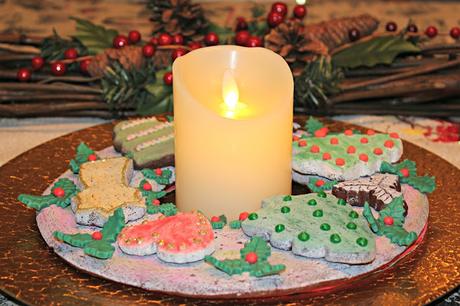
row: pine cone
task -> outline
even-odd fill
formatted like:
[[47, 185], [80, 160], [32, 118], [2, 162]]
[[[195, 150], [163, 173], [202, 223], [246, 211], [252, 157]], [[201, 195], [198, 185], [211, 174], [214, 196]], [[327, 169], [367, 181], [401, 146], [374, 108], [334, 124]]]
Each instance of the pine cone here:
[[194, 4], [189, 0], [150, 0], [147, 5], [152, 13], [151, 20], [153, 24], [153, 35], [163, 32], [168, 33], [172, 35], [177, 34], [182, 34], [187, 42], [198, 38], [205, 31], [208, 26], [207, 20], [205, 19], [201, 4]]
[[109, 61], [118, 60], [125, 69], [129, 69], [133, 66], [136, 68], [140, 68], [144, 63], [144, 58], [142, 52], [142, 48], [134, 46], [128, 46], [118, 49], [107, 49], [103, 52], [93, 57], [88, 67], [88, 71], [91, 76], [95, 77], [99, 77], [103, 76], [106, 68], [111, 62]]

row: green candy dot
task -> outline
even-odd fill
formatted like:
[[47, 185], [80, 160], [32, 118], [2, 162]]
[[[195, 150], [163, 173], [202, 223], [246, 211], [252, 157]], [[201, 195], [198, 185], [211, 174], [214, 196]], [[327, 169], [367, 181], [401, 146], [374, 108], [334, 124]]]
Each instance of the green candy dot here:
[[356, 242], [359, 246], [363, 247], [367, 246], [368, 242], [368, 240], [367, 239], [363, 237], [359, 237], [356, 241]]
[[323, 223], [322, 225], [321, 223], [320, 229], [324, 231], [328, 231], [332, 228], [331, 227], [328, 223]]
[[284, 206], [281, 208], [281, 212], [284, 213], [289, 213], [290, 212], [290, 208], [286, 206]]
[[317, 201], [314, 199], [312, 199], [308, 201], [308, 205], [313, 206], [317, 205]]
[[351, 230], [355, 230], [357, 227], [357, 225], [353, 222], [349, 222], [346, 226], [347, 228]]
[[258, 215], [255, 213], [251, 213], [250, 215], [249, 213], [248, 219], [250, 220], [254, 220], [258, 219]]
[[275, 230], [278, 234], [279, 233], [285, 230], [285, 226], [282, 224], [278, 224], [275, 226]]
[[318, 192], [317, 196], [322, 198], [326, 198], [327, 196], [325, 192], [323, 191], [319, 191], [321, 192]]
[[313, 216], [316, 217], [322, 217], [323, 215], [323, 211], [321, 209], [317, 209], [319, 210], [315, 210], [313, 213]]
[[330, 240], [331, 242], [336, 244], [341, 242], [341, 237], [337, 234], [333, 234], [330, 236]]
[[339, 205], [345, 206], [347, 204], [345, 200], [343, 199], [339, 199], [337, 203]]
[[298, 234], [298, 239], [301, 241], [308, 241], [310, 239], [310, 235], [306, 232], [302, 232]]
[[283, 197], [283, 201], [292, 201], [292, 196], [290, 195], [286, 195], [288, 196]]
[[349, 217], [355, 219], [359, 217], [358, 213], [356, 211], [352, 211], [349, 213]]

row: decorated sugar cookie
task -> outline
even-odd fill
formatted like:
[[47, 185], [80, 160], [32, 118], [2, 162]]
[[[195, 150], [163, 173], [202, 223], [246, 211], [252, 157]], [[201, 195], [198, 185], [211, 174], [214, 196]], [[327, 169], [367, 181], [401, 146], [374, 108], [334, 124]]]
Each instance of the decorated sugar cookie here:
[[197, 212], [192, 213], [179, 213], [174, 216], [168, 217], [161, 217], [157, 220], [147, 221], [141, 224], [125, 227], [120, 234], [118, 240], [118, 244], [121, 250], [128, 254], [141, 256], [157, 254], [158, 258], [166, 262], [179, 263], [194, 262], [202, 259], [214, 251], [214, 234], [211, 225], [205, 216]]
[[114, 128], [114, 146], [116, 150], [128, 155], [133, 158], [135, 168], [138, 169], [149, 167], [161, 167], [173, 163], [174, 145], [174, 130], [172, 121], [161, 121], [154, 117], [147, 118], [123, 121], [117, 124]]
[[130, 180], [133, 172], [132, 160], [125, 157], [118, 157], [99, 160], [89, 163], [85, 163], [80, 166], [79, 173], [79, 177], [84, 190], [77, 194], [72, 200], [72, 209], [75, 213], [77, 223], [84, 225], [94, 225], [102, 227], [109, 217], [118, 208], [122, 207], [127, 222], [141, 218], [146, 213], [146, 205], [141, 193], [138, 189], [128, 186]]
[[270, 241], [272, 246], [283, 250], [290, 250], [297, 255], [313, 258], [323, 258], [328, 261], [352, 264], [360, 264], [372, 262], [376, 254], [374, 237], [367, 224], [366, 220], [355, 211], [344, 200], [323, 192], [318, 193], [295, 196], [276, 196], [263, 201], [261, 210], [251, 213], [241, 225], [244, 233], [250, 236], [261, 236]]

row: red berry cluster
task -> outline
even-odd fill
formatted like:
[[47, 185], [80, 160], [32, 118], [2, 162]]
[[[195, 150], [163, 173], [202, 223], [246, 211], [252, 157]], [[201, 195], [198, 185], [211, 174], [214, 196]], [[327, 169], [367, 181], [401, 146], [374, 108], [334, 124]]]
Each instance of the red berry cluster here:
[[[282, 2], [277, 2], [272, 5], [271, 10], [268, 15], [267, 18], [267, 24], [271, 27], [275, 27], [282, 23], [286, 17], [288, 12], [288, 8], [286, 4]], [[306, 17], [307, 11], [305, 5], [296, 5], [293, 10], [292, 14], [293, 16], [292, 17], [296, 19], [302, 19]]]
[[[438, 34], [438, 29], [434, 26], [428, 26], [425, 30], [424, 34], [428, 37], [431, 38], [435, 38], [439, 33]], [[460, 39], [460, 27], [456, 26], [455, 26], [450, 29], [449, 34], [452, 38], [456, 40]], [[393, 21], [391, 21], [386, 24], [386, 31], [391, 32], [396, 32], [398, 28], [397, 24]], [[407, 26], [406, 31], [410, 33], [418, 33], [418, 26], [412, 23]]]

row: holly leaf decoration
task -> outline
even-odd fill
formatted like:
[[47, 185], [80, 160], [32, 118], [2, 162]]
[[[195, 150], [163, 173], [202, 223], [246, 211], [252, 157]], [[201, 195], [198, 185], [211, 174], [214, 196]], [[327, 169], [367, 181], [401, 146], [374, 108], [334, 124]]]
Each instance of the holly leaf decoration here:
[[113, 40], [118, 34], [117, 30], [111, 29], [107, 29], [103, 26], [97, 25], [87, 20], [82, 19], [74, 17], [69, 18], [76, 21], [76, 34], [73, 36], [77, 39], [88, 49], [89, 54], [94, 55], [102, 52], [108, 48], [112, 48], [113, 44]]
[[214, 223], [211, 218], [210, 222], [213, 229], [222, 229], [227, 223], [227, 219], [225, 215], [221, 215], [220, 217], [219, 215], [219, 221], [215, 222]]
[[405, 177], [404, 176], [401, 172], [402, 169], [407, 169], [409, 173], [409, 176], [416, 176], [417, 174], [416, 164], [414, 161], [408, 160], [407, 159], [397, 164], [392, 164], [384, 161], [381, 165], [380, 170], [382, 173], [388, 173], [398, 175], [401, 179]]
[[[145, 90], [152, 96], [147, 102], [137, 106], [137, 110], [136, 110], [139, 115], [147, 115], [165, 113], [172, 112], [173, 108], [173, 104], [172, 87], [167, 85], [163, 84], [163, 82], [157, 82], [153, 83], [150, 83], [145, 86]], [[168, 71], [164, 70], [159, 70], [161, 71], [156, 72], [156, 80], [163, 80], [163, 76]]]
[[95, 152], [84, 143], [82, 141], [77, 148], [75, 158], [70, 161], [69, 166], [71, 170], [74, 174], [78, 174], [81, 164], [82, 164], [88, 161], [89, 156], [95, 154]]
[[[77, 194], [78, 190], [74, 182], [69, 179], [65, 178], [61, 178], [54, 184], [51, 190], [51, 194], [42, 196], [38, 196], [25, 194], [21, 194], [18, 196], [18, 200], [27, 206], [34, 209], [38, 211], [42, 210], [42, 209], [51, 205], [56, 205], [63, 208], [67, 207], [71, 203], [71, 198]], [[61, 188], [64, 190], [64, 197], [58, 197], [53, 194], [54, 189]]]
[[[321, 191], [330, 190], [339, 182], [335, 181], [325, 181], [321, 179], [315, 178], [310, 178], [309, 182], [307, 183], [307, 187], [313, 192], [317, 193]], [[324, 182], [321, 184], [317, 182], [319, 182]]]
[[57, 231], [55, 232], [54, 233], [54, 237], [72, 246], [78, 247], [81, 248], [85, 247], [91, 240], [92, 242], [92, 238], [90, 234], [83, 234], [79, 233], [75, 234], [65, 234], [61, 232]]
[[177, 210], [176, 206], [172, 203], [166, 203], [158, 205], [153, 205], [151, 202], [146, 204], [147, 208], [147, 213], [150, 214], [155, 214], [160, 213], [164, 215], [165, 216], [173, 216], [177, 214]]
[[304, 128], [308, 131], [307, 132], [311, 134], [312, 136], [314, 133], [314, 132], [322, 128], [323, 127], [323, 123], [311, 116], [310, 116], [306, 123]]
[[332, 57], [333, 64], [337, 67], [346, 68], [354, 68], [363, 66], [368, 67], [372, 67], [378, 64], [391, 64], [398, 55], [405, 53], [418, 53], [422, 50], [412, 43], [408, 41], [401, 35], [389, 35], [385, 36], [380, 36], [352, 44], [351, 46], [336, 53]]
[[84, 253], [90, 256], [95, 257], [101, 259], [107, 259], [111, 258], [115, 250], [115, 248], [110, 242], [103, 240], [93, 240], [86, 244], [84, 248]]
[[[404, 160], [403, 162], [395, 164], [391, 164], [386, 162], [382, 162], [380, 172], [385, 173], [389, 173], [394, 174], [399, 176], [401, 182], [409, 185], [423, 193], [430, 193], [434, 191], [436, 187], [435, 177], [425, 176], [417, 176], [416, 165], [415, 161], [408, 160]], [[408, 171], [408, 175], [405, 175], [404, 171]]]
[[[250, 241], [245, 244], [244, 248], [240, 250], [241, 258], [239, 259], [231, 259], [219, 260], [212, 256], [205, 256], [205, 262], [206, 262], [212, 265], [216, 268], [228, 274], [228, 275], [241, 274], [248, 271], [250, 275], [256, 277], [262, 277], [281, 273], [286, 268], [284, 264], [271, 265], [267, 260], [271, 253], [271, 249], [267, 242], [260, 237], [252, 237]], [[246, 255], [251, 252], [257, 253], [257, 261], [252, 264], [246, 261]]]
[[144, 169], [141, 171], [145, 178], [154, 180], [155, 181], [159, 184], [163, 185], [167, 185], [171, 183], [170, 182], [172, 175], [172, 171], [169, 169], [162, 169], [161, 175], [157, 175], [155, 171], [151, 169]]
[[401, 183], [406, 183], [423, 193], [432, 193], [435, 189], [436, 188], [435, 177], [425, 176], [415, 176], [413, 177], [409, 177], [401, 179]]
[[241, 221], [239, 220], [232, 220], [231, 222], [230, 220], [229, 227], [232, 229], [240, 229], [241, 227]]
[[101, 231], [103, 238], [103, 240], [110, 242], [115, 242], [119, 232], [122, 230], [125, 225], [125, 219], [123, 211], [120, 207], [119, 209], [115, 210], [114, 214], [108, 218], [107, 222], [104, 225]]

